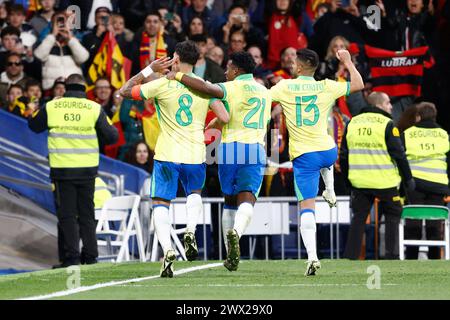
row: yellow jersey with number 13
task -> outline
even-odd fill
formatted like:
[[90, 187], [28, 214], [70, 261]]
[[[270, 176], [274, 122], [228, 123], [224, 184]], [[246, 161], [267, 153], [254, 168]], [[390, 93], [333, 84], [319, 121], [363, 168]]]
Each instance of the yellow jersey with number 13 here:
[[[161, 161], [190, 164], [200, 164], [205, 162], [206, 152], [204, 140], [204, 133], [205, 121], [209, 105], [209, 99], [200, 95], [176, 80], [169, 80], [164, 77], [141, 85], [140, 90], [140, 94], [143, 99], [154, 98], [158, 120], [161, 130], [156, 144], [154, 159]], [[191, 73], [190, 76], [197, 77]]]
[[320, 81], [316, 81], [313, 77], [300, 76], [295, 79], [282, 80], [276, 85], [270, 89], [272, 100], [280, 103], [285, 117], [289, 135], [289, 151], [291, 160], [296, 158], [304, 153], [329, 150], [336, 145], [333, 139], [327, 132], [328, 118], [336, 99], [342, 96], [350, 94], [350, 82], [338, 82], [328, 79]]
[[243, 74], [230, 81], [218, 84], [222, 89], [224, 93], [222, 100], [230, 115], [230, 122], [223, 126], [221, 142], [224, 143], [238, 142], [248, 144], [258, 143], [264, 146], [264, 139], [267, 129], [267, 125], [270, 120], [271, 112], [271, 99], [269, 90], [262, 85], [255, 81], [252, 74]]

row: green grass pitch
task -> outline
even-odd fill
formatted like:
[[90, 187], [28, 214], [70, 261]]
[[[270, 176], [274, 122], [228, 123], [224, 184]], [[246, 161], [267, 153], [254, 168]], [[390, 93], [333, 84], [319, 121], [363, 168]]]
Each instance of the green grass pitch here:
[[[238, 272], [229, 272], [222, 266], [176, 275], [171, 279], [154, 278], [150, 280], [107, 287], [56, 298], [60, 299], [159, 299], [180, 300], [189, 299], [210, 300], [221, 299], [246, 300], [261, 299], [265, 300], [348, 299], [450, 299], [450, 261], [388, 261], [384, 260], [370, 261], [322, 260], [322, 268], [315, 277], [304, 277], [305, 260], [264, 261], [258, 260], [249, 261], [245, 260], [241, 262]], [[66, 284], [68, 276], [66, 269], [60, 269], [5, 276], [0, 276], [0, 299], [15, 299], [48, 294], [67, 289]], [[125, 263], [121, 264], [102, 263], [95, 265], [80, 267], [81, 286], [88, 286], [96, 284], [151, 276], [159, 274], [160, 263]], [[376, 265], [380, 272], [380, 289], [368, 289], [367, 283], [372, 273], [368, 273], [368, 267]], [[176, 262], [175, 271], [190, 267], [208, 264], [216, 261]]]

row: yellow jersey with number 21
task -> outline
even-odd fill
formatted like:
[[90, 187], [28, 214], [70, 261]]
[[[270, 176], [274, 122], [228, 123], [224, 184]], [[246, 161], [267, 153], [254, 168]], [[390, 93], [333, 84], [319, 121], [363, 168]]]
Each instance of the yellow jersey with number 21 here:
[[276, 85], [270, 89], [272, 100], [280, 103], [285, 117], [289, 135], [289, 147], [290, 159], [292, 160], [305, 153], [332, 149], [335, 145], [333, 138], [327, 133], [328, 118], [336, 99], [342, 96], [349, 94], [350, 88], [350, 82], [338, 82], [328, 79], [320, 81], [316, 81], [313, 77], [299, 76], [298, 78], [282, 80]]
[[269, 90], [262, 85], [255, 81], [252, 74], [243, 74], [230, 81], [218, 84], [224, 92], [224, 96], [222, 99], [230, 115], [230, 121], [223, 128], [221, 142], [224, 143], [238, 142], [248, 144], [258, 143], [264, 146], [264, 139], [267, 129], [267, 125], [270, 120], [271, 112], [271, 99]]
[[[167, 161], [176, 163], [195, 164], [205, 163], [206, 151], [204, 140], [204, 133], [205, 121], [209, 106], [209, 99], [200, 95], [176, 80], [169, 80], [164, 77], [141, 85], [140, 90], [140, 94], [143, 99], [154, 98], [159, 123], [161, 130], [156, 144], [154, 159], [161, 161]], [[193, 73], [190, 76], [196, 77]]]

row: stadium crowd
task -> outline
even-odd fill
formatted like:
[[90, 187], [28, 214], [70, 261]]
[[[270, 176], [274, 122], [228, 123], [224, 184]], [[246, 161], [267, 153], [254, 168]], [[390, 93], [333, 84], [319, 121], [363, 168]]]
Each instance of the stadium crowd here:
[[[387, 93], [392, 103], [392, 118], [396, 124], [402, 124], [417, 104], [423, 101], [435, 103], [437, 110], [437, 122], [448, 130], [450, 95], [450, 43], [447, 38], [450, 31], [450, 0], [406, 0], [402, 1], [374, 0], [129, 0], [30, 0], [0, 1], [0, 24], [1, 36], [0, 59], [0, 107], [22, 117], [27, 117], [50, 100], [64, 95], [66, 77], [74, 73], [83, 74], [88, 81], [88, 97], [99, 103], [121, 132], [121, 137], [116, 145], [106, 145], [100, 141], [102, 153], [137, 166], [151, 173], [153, 164], [152, 157], [159, 128], [155, 116], [154, 100], [136, 101], [122, 98], [118, 92], [125, 79], [137, 73], [156, 59], [166, 56], [172, 56], [176, 43], [189, 39], [197, 44], [201, 53], [194, 70], [195, 75], [213, 83], [225, 82], [224, 70], [230, 53], [246, 51], [251, 54], [257, 66], [254, 75], [257, 81], [269, 88], [283, 79], [290, 79], [296, 76], [292, 66], [298, 49], [309, 48], [317, 52], [321, 61], [314, 78], [349, 81], [349, 73], [336, 57], [338, 49], [349, 49], [353, 60], [365, 83], [365, 90], [337, 99], [330, 118], [330, 132], [339, 148], [344, 136], [346, 123], [369, 105], [367, 98], [373, 90]], [[261, 196], [294, 196], [292, 169], [279, 169], [276, 175], [266, 175]], [[269, 143], [278, 154], [279, 163], [289, 161], [286, 123], [279, 107], [273, 105], [270, 128], [279, 130], [277, 136], [269, 136]], [[208, 166], [204, 194], [208, 196], [220, 196], [217, 166]], [[338, 196], [351, 193], [338, 160], [335, 166], [335, 188]], [[388, 73], [389, 66], [376, 63], [389, 52], [400, 57], [397, 68], [402, 68], [401, 75]], [[106, 49], [112, 58], [111, 62], [103, 58]], [[410, 55], [418, 58], [409, 64]], [[71, 11], [75, 4], [80, 10]], [[412, 53], [402, 55], [399, 51]]]

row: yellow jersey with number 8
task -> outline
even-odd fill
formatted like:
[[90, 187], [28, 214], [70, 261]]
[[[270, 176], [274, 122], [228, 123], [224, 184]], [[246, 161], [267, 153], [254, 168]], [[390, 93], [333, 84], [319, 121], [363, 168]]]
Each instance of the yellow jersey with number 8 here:
[[[204, 140], [204, 133], [205, 121], [209, 106], [209, 98], [200, 95], [176, 80], [169, 80], [164, 77], [141, 85], [140, 90], [140, 94], [143, 99], [147, 99], [154, 98], [158, 120], [161, 130], [156, 144], [154, 159], [161, 161], [190, 164], [200, 164], [205, 162], [206, 152]], [[190, 76], [196, 76], [191, 73]]]
[[264, 146], [264, 138], [267, 131], [267, 125], [270, 120], [271, 112], [271, 99], [269, 90], [262, 85], [255, 81], [252, 74], [243, 74], [230, 81], [218, 84], [224, 92], [224, 96], [222, 99], [230, 115], [230, 121], [223, 128], [221, 142], [224, 143], [237, 142], [249, 144], [258, 143]]
[[329, 79], [317, 81], [312, 77], [301, 76], [295, 79], [290, 79], [282, 80], [276, 85], [270, 89], [272, 100], [280, 103], [285, 117], [289, 135], [289, 151], [291, 160], [296, 158], [304, 153], [329, 150], [335, 146], [334, 139], [327, 133], [328, 121], [328, 117], [337, 98], [349, 94], [350, 88], [350, 82], [337, 82]]

